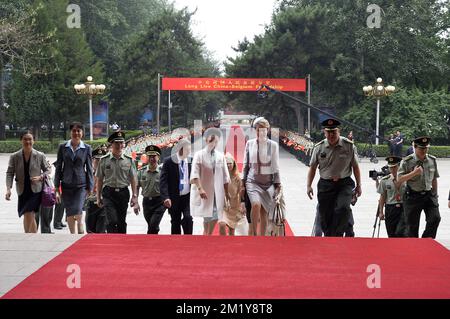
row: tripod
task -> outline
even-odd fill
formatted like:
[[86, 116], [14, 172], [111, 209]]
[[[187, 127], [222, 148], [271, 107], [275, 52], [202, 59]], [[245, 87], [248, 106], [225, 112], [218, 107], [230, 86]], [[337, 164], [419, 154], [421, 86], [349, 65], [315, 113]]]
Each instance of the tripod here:
[[373, 227], [374, 228], [373, 231], [372, 238], [374, 238], [375, 233], [377, 226], [377, 220], [378, 222], [378, 229], [377, 238], [379, 238], [380, 231], [381, 225], [381, 219], [379, 219], [379, 206], [378, 204], [377, 208], [375, 221]]

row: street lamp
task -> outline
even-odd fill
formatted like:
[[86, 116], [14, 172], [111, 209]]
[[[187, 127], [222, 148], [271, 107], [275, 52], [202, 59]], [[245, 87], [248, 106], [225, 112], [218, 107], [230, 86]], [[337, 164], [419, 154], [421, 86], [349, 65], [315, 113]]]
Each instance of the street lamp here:
[[98, 84], [96, 85], [93, 81], [92, 75], [87, 77], [87, 82], [84, 84], [76, 84], [75, 83], [74, 88], [77, 94], [82, 95], [87, 95], [89, 99], [89, 105], [90, 127], [90, 141], [93, 141], [93, 128], [92, 107], [92, 100], [93, 96], [100, 94], [103, 94], [106, 88], [106, 86], [102, 84]]
[[363, 87], [363, 91], [365, 96], [374, 96], [377, 100], [376, 123], [376, 145], [379, 145], [379, 127], [380, 105], [380, 101], [381, 97], [387, 96], [391, 94], [395, 91], [395, 87], [390, 85], [385, 87], [382, 82], [382, 78], [377, 78], [376, 82], [373, 87], [372, 85], [366, 86]]

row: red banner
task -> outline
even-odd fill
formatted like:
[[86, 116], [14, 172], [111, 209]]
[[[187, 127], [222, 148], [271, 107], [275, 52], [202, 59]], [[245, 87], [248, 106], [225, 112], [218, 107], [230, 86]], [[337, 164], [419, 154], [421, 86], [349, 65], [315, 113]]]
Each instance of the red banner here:
[[262, 84], [266, 84], [272, 88], [281, 91], [306, 92], [306, 79], [262, 79], [228, 78], [162, 78], [162, 90], [185, 91], [256, 91], [260, 88]]

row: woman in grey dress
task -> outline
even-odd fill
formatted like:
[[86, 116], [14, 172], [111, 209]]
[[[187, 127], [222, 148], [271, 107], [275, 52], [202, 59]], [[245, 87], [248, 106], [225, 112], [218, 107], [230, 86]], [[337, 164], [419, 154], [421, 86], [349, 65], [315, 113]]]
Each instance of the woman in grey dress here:
[[[254, 120], [253, 126], [256, 130], [257, 138], [249, 140], [246, 144], [244, 158], [244, 162], [242, 186], [242, 193], [246, 191], [251, 203], [251, 230], [248, 234], [255, 235], [265, 235], [267, 226], [268, 214], [275, 206], [275, 198], [279, 193], [281, 188], [279, 170], [279, 147], [277, 143], [268, 138], [268, 133], [270, 126], [269, 122], [265, 119], [261, 117]], [[260, 224], [259, 234], [258, 232], [258, 224]]]
[[[83, 126], [80, 122], [75, 122], [70, 125], [71, 139], [65, 143], [60, 144], [59, 146], [56, 164], [55, 179], [55, 187], [57, 194], [57, 201], [60, 202], [61, 194], [66, 211], [67, 221], [71, 233], [75, 235], [76, 231], [80, 234], [84, 233], [84, 228], [82, 222], [82, 210], [87, 196], [93, 189], [92, 151], [90, 146], [86, 144], [81, 140], [83, 136]], [[61, 183], [62, 194], [59, 193], [59, 187]], [[78, 225], [78, 231], [75, 229]]]

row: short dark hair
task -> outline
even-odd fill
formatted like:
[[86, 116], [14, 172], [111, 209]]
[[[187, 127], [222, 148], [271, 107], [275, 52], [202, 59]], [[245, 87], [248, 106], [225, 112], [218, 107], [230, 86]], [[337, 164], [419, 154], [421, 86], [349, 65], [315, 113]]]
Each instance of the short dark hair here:
[[70, 131], [71, 130], [74, 128], [78, 128], [82, 130], [84, 130], [84, 127], [82, 123], [80, 122], [72, 122], [69, 127]]
[[20, 140], [22, 140], [25, 135], [30, 134], [33, 138], [34, 140], [34, 136], [33, 133], [29, 130], [27, 130], [23, 132], [20, 134]]

